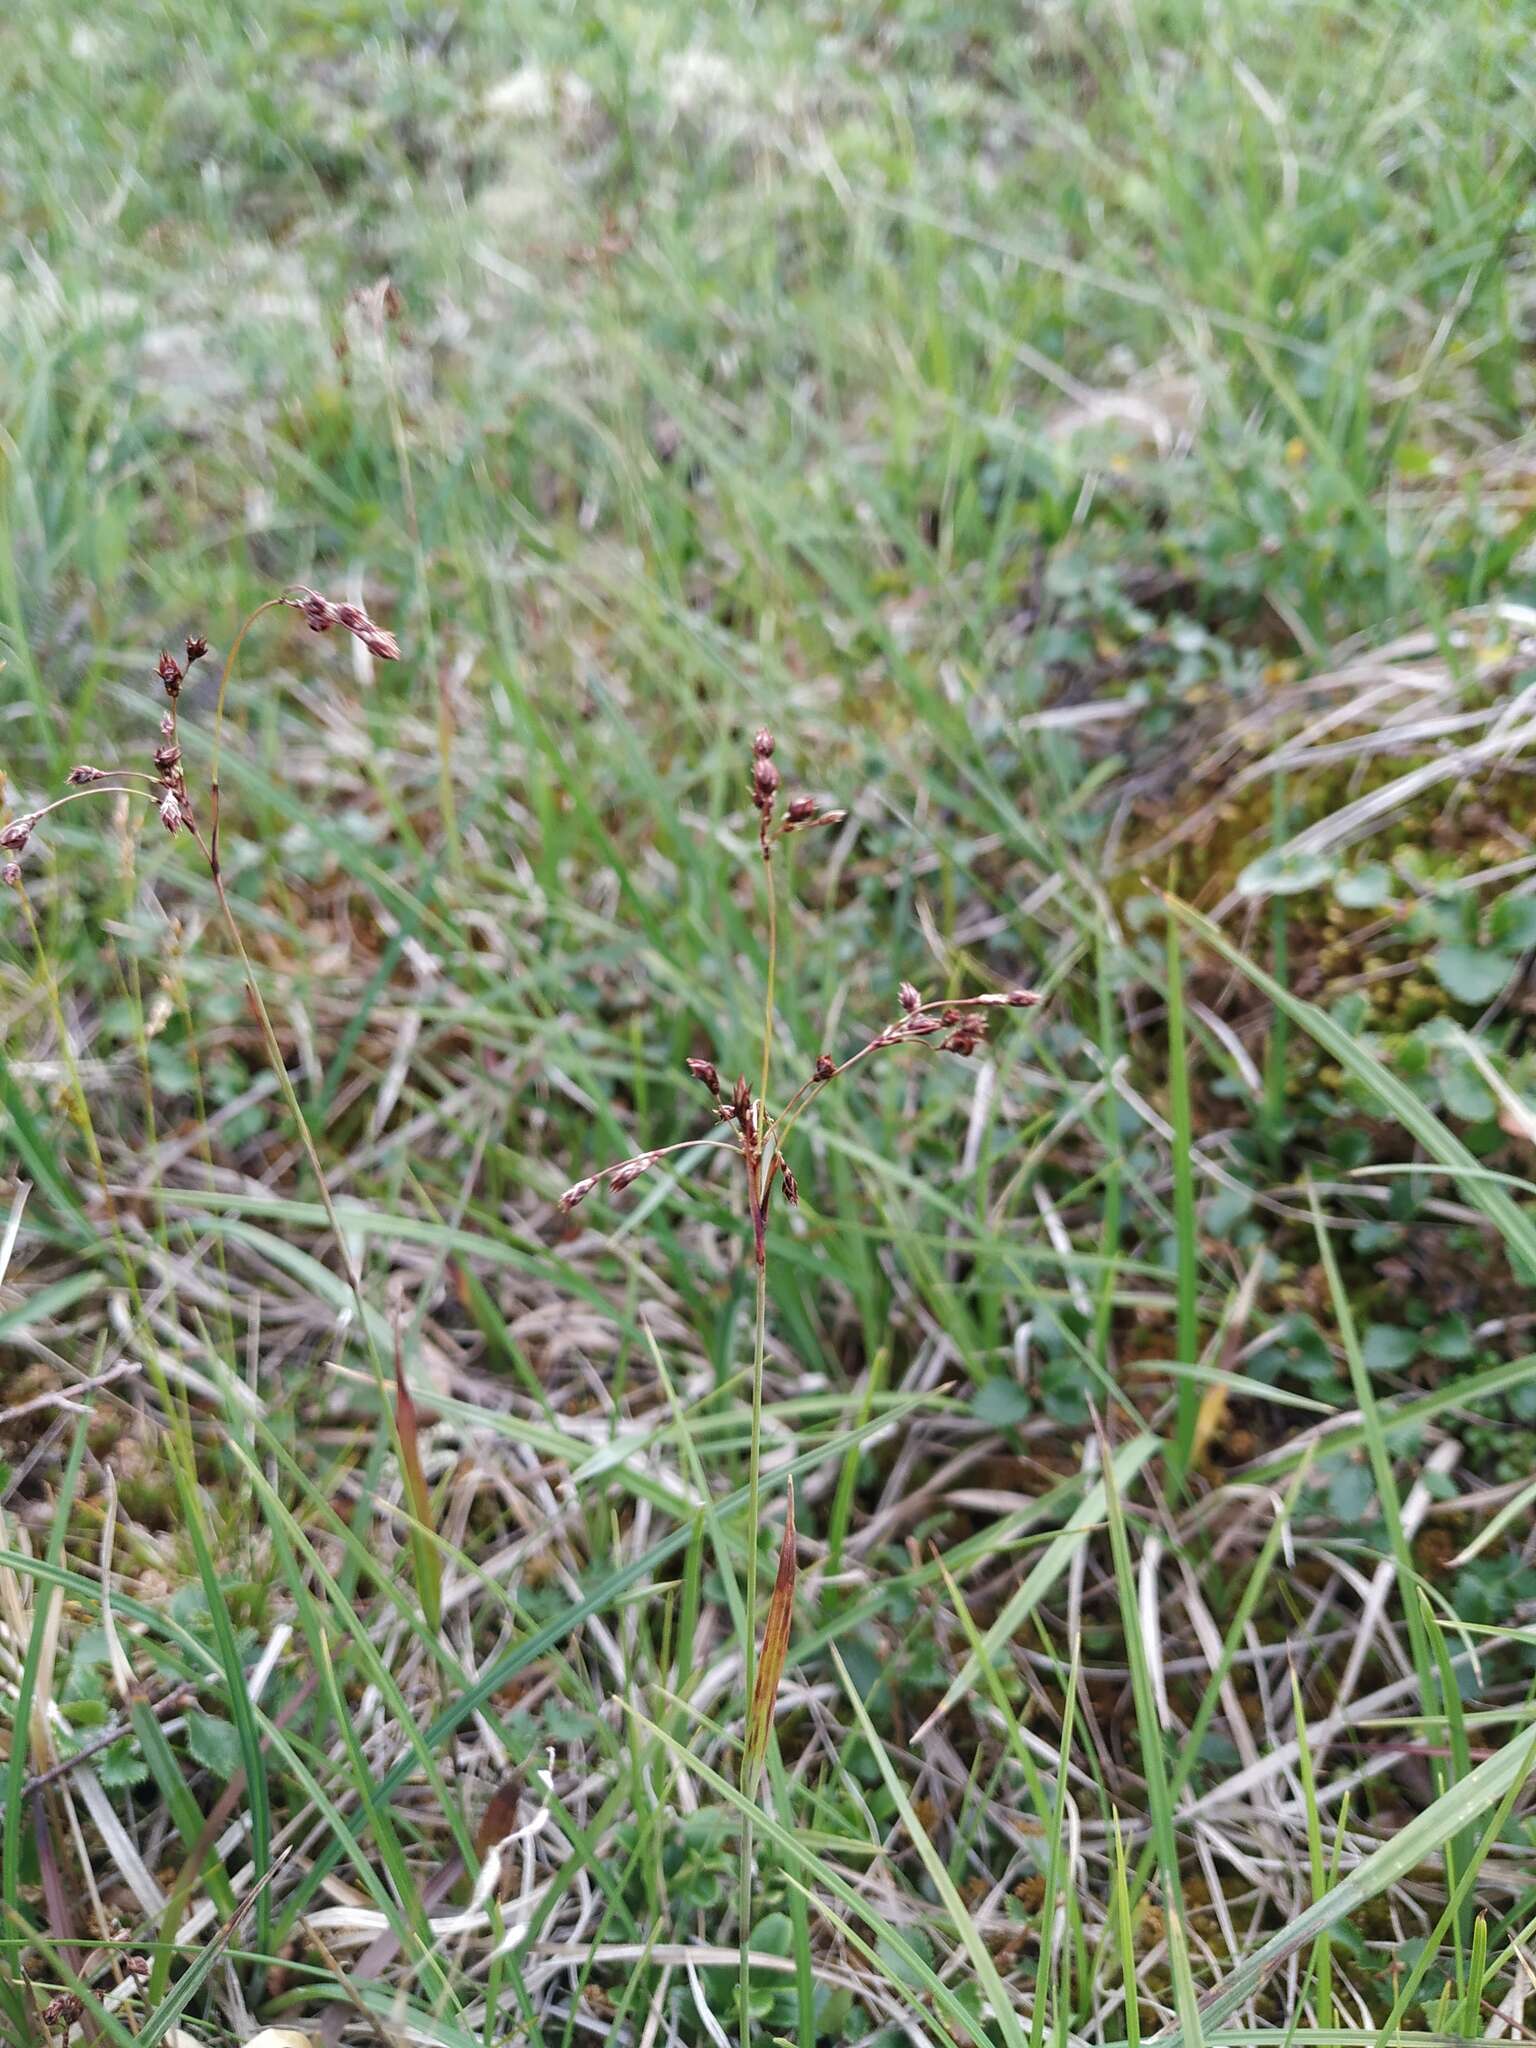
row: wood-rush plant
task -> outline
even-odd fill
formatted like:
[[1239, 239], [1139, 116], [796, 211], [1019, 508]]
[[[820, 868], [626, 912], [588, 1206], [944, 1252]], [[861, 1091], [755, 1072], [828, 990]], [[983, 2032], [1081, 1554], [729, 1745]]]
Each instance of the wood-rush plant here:
[[339, 626], [352, 633], [377, 659], [398, 660], [401, 651], [393, 635], [379, 626], [356, 604], [330, 601], [305, 586], [294, 586], [254, 609], [239, 628], [223, 665], [215, 708], [206, 800], [188, 786], [178, 722], [180, 699], [191, 670], [208, 654], [208, 641], [199, 634], [185, 640], [185, 662], [163, 650], [155, 669], [168, 701], [159, 728], [160, 745], [153, 752], [154, 772], [79, 765], [68, 771], [69, 794], [9, 822], [0, 832], [0, 847], [13, 856], [0, 870], [0, 882], [19, 888], [23, 873], [15, 857], [24, 851], [38, 822], [67, 804], [90, 795], [126, 795], [150, 802], [168, 834], [190, 838], [208, 867], [224, 925], [239, 958], [267, 1054], [293, 1119], [342, 1255], [346, 1277], [355, 1295], [359, 1287], [313, 1140], [225, 888], [220, 851], [220, 791], [218, 773], [226, 698], [241, 644], [254, 622], [271, 608], [286, 607], [299, 611], [317, 634]]
[[[766, 886], [767, 952], [759, 1091], [755, 1095], [744, 1074], [727, 1090], [713, 1061], [691, 1057], [686, 1069], [713, 1097], [715, 1122], [730, 1134], [713, 1139], [699, 1137], [630, 1156], [579, 1179], [559, 1199], [567, 1213], [605, 1183], [612, 1193], [622, 1193], [661, 1158], [705, 1144], [736, 1152], [741, 1161], [756, 1277], [748, 1478], [744, 1663], [745, 1737], [739, 1781], [746, 1799], [754, 1799], [770, 1732], [774, 1696], [783, 1666], [794, 1587], [792, 1495], [762, 1655], [758, 1660], [756, 1631], [762, 1406], [766, 1348], [768, 1220], [776, 1187], [790, 1207], [799, 1204], [798, 1186], [784, 1147], [795, 1125], [824, 1089], [877, 1052], [917, 1045], [963, 1057], [973, 1054], [986, 1038], [991, 1010], [1035, 1007], [1043, 998], [1024, 987], [960, 999], [925, 1000], [910, 982], [899, 985], [897, 1017], [842, 1060], [825, 1051], [779, 1110], [769, 1108], [778, 940], [775, 850], [792, 834], [840, 823], [847, 813], [822, 810], [810, 795], [797, 795], [780, 806], [781, 784], [773, 734], [764, 728], [752, 740], [750, 784]], [[750, 2041], [748, 1965], [753, 1867], [751, 1819], [744, 1819], [741, 1842], [739, 1913], [740, 1975], [738, 2003], [742, 2043]]]
[[375, 659], [399, 660], [398, 641], [356, 604], [331, 601], [305, 586], [294, 586], [256, 607], [239, 627], [223, 665], [216, 699], [206, 786], [195, 790], [189, 783], [181, 745], [180, 700], [194, 668], [208, 655], [208, 641], [200, 635], [186, 639], [184, 661], [163, 650], [155, 667], [167, 701], [153, 755], [153, 771], [79, 765], [69, 770], [67, 794], [0, 827], [0, 846], [10, 857], [0, 869], [0, 882], [20, 890], [23, 878], [19, 860], [39, 822], [65, 805], [92, 795], [136, 797], [151, 806], [168, 834], [191, 840], [209, 870], [222, 921], [242, 967], [250, 1005], [261, 1034], [264, 1050], [298, 1134], [342, 1262], [343, 1274], [357, 1309], [360, 1336], [369, 1353], [392, 1432], [411, 1513], [407, 1533], [423, 1615], [435, 1631], [439, 1620], [439, 1562], [426, 1522], [427, 1495], [418, 1448], [415, 1415], [401, 1362], [396, 1360], [396, 1399], [391, 1409], [358, 1274], [309, 1127], [225, 885], [220, 849], [220, 788], [218, 775], [226, 702], [240, 648], [250, 627], [267, 611], [284, 607], [298, 611], [316, 634], [339, 627], [353, 634]]

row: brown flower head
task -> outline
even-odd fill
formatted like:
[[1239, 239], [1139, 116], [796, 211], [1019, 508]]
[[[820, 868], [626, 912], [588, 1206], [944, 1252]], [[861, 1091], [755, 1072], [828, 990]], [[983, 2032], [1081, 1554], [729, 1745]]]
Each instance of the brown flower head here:
[[300, 611], [313, 631], [324, 632], [338, 624], [353, 633], [372, 655], [381, 660], [396, 660], [400, 658], [399, 646], [393, 635], [377, 625], [362, 608], [349, 602], [333, 603], [307, 587], [297, 586], [284, 601]]
[[71, 768], [65, 780], [70, 786], [81, 787], [88, 786], [105, 779], [107, 771], [88, 764], [80, 764]]
[[0, 848], [18, 852], [25, 849], [36, 821], [36, 814], [26, 814], [13, 820], [0, 830]]
[[654, 1162], [656, 1154], [647, 1153], [625, 1163], [610, 1175], [610, 1185], [614, 1193], [621, 1193], [628, 1189]]
[[162, 651], [157, 664], [157, 673], [169, 696], [174, 698], [179, 694], [185, 672], [170, 651]]
[[398, 660], [401, 656], [399, 646], [393, 635], [380, 627], [359, 607], [349, 603], [342, 603], [334, 606], [337, 622], [353, 633], [374, 657], [384, 660]]
[[957, 1026], [944, 1041], [940, 1049], [954, 1053], [961, 1057], [969, 1057], [986, 1039], [986, 1022], [979, 1018], [968, 1018]]

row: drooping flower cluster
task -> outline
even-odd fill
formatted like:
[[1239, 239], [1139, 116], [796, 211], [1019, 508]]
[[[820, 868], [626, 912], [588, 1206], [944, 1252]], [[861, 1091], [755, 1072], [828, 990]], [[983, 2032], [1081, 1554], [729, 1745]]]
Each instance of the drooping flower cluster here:
[[376, 624], [362, 608], [349, 602], [335, 602], [304, 586], [296, 586], [282, 601], [302, 613], [312, 632], [323, 633], [338, 625], [353, 633], [365, 648], [378, 659], [392, 661], [400, 659], [400, 647], [394, 635]]
[[[841, 1062], [828, 1052], [818, 1054], [810, 1075], [776, 1113], [755, 1098], [744, 1075], [727, 1091], [714, 1061], [700, 1056], [686, 1059], [687, 1072], [713, 1096], [716, 1123], [730, 1128], [730, 1138], [701, 1138], [637, 1154], [578, 1180], [559, 1197], [558, 1208], [567, 1214], [606, 1181], [611, 1192], [620, 1193], [665, 1155], [709, 1143], [739, 1152], [744, 1163], [758, 1241], [776, 1183], [782, 1182], [786, 1202], [798, 1203], [798, 1186], [782, 1147], [795, 1120], [822, 1088], [877, 1051], [930, 1041], [935, 1049], [964, 1057], [974, 1054], [986, 1038], [989, 1010], [1035, 1007], [1043, 998], [1025, 987], [965, 998], [925, 1001], [913, 983], [903, 981], [898, 990], [899, 1016]], [[759, 842], [766, 862], [779, 841], [796, 830], [842, 822], [847, 812], [821, 809], [814, 797], [794, 796], [780, 812], [781, 775], [775, 761], [775, 736], [764, 728], [752, 740], [749, 792], [759, 819]]]
[[[0, 850], [15, 856], [24, 852], [39, 821], [53, 811], [87, 793], [149, 797], [165, 830], [173, 836], [185, 831], [196, 840], [217, 876], [218, 810], [216, 782], [210, 784], [211, 832], [205, 841], [187, 784], [178, 727], [179, 699], [195, 665], [209, 653], [209, 642], [199, 633], [186, 638], [182, 659], [163, 649], [154, 667], [169, 702], [159, 725], [159, 744], [153, 752], [153, 772], [129, 769], [106, 770], [84, 762], [72, 768], [66, 778], [70, 794], [0, 825]], [[313, 631], [324, 632], [337, 625], [350, 632], [377, 658], [399, 660], [399, 643], [357, 604], [331, 601], [301, 585], [267, 602], [300, 610]], [[23, 876], [19, 861], [13, 858], [0, 865], [0, 884], [19, 886]], [[215, 724], [222, 715], [222, 690]]]

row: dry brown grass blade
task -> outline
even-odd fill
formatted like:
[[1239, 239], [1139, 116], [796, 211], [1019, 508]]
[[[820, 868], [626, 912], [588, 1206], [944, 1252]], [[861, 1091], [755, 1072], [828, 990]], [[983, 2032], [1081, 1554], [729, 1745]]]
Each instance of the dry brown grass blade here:
[[766, 1754], [776, 1698], [788, 1650], [796, 1577], [796, 1562], [793, 1484], [789, 1485], [786, 1518], [775, 1583], [767, 1617], [749, 1713], [743, 1765], [743, 1786], [748, 1792], [753, 1791]]
[[431, 1497], [420, 1453], [418, 1411], [407, 1383], [398, 1326], [395, 1332], [396, 1424], [402, 1468], [412, 1519], [410, 1542], [418, 1593], [426, 1622], [435, 1633], [441, 1625], [441, 1566], [431, 1535], [432, 1524]]

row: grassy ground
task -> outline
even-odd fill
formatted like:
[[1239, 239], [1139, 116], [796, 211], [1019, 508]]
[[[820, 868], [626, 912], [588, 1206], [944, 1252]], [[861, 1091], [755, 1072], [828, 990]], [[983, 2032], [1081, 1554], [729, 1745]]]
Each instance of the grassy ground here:
[[[90, 793], [37, 825], [0, 900], [0, 1103], [9, 1154], [0, 1261], [0, 2027], [6, 2040], [247, 2041], [262, 2024], [365, 2043], [1066, 2043], [1525, 2039], [1536, 1935], [1536, 1629], [1532, 907], [1533, 572], [1529, 6], [1117, 1], [1114, 5], [576, 6], [34, 3], [0, 33], [0, 638], [6, 819], [59, 796], [75, 763], [149, 770], [164, 709], [156, 653], [210, 637], [177, 708], [193, 822], [206, 834], [217, 675], [243, 615], [296, 581], [366, 607], [404, 646], [398, 664], [272, 610], [243, 643], [220, 754], [222, 879], [135, 794]], [[934, 1001], [1033, 987], [971, 1055], [891, 1045], [828, 1087], [786, 1145], [802, 1200], [770, 1206], [760, 1349], [749, 1202], [688, 1057], [782, 1106], [825, 1050], [841, 1062], [896, 1017], [903, 980]], [[784, 785], [848, 816], [784, 841], [766, 882], [748, 790], [753, 730], [771, 725]], [[760, 1782], [743, 1745], [794, 1479], [791, 1634]], [[615, 1159], [673, 1144], [630, 1191], [560, 1192]], [[240, 947], [281, 1051], [270, 1063]]]

